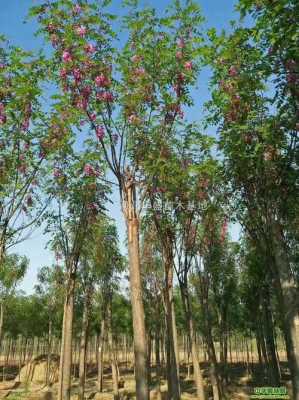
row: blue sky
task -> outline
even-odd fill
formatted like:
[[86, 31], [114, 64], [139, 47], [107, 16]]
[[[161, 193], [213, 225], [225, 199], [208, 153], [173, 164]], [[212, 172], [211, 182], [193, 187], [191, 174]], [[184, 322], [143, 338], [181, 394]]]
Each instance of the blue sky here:
[[[41, 39], [34, 37], [34, 33], [37, 27], [32, 20], [28, 23], [23, 23], [29, 7], [38, 3], [36, 0], [0, 0], [0, 34], [4, 34], [13, 44], [22, 47], [27, 50], [36, 50], [43, 45]], [[48, 238], [43, 235], [43, 229], [38, 229], [32, 234], [31, 238], [22, 243], [14, 248], [13, 251], [26, 256], [30, 259], [30, 266], [25, 278], [20, 288], [29, 293], [32, 292], [36, 279], [37, 270], [44, 265], [50, 265], [54, 260], [53, 255], [45, 248]], [[229, 29], [229, 21], [238, 17], [234, 10], [235, 0], [202, 0], [198, 2], [206, 19], [205, 27], [214, 27], [219, 31], [222, 29]], [[190, 115], [194, 120], [200, 120], [202, 113], [202, 105], [209, 97], [208, 84], [209, 74], [209, 70], [204, 70], [199, 78], [199, 84], [195, 94], [195, 104]], [[109, 206], [110, 214], [117, 221], [120, 239], [122, 244], [125, 237], [125, 229], [122, 217], [119, 208], [117, 192], [112, 197], [114, 204]], [[145, 5], [155, 6], [159, 11], [170, 3], [164, 0], [143, 1]], [[113, 12], [117, 13], [120, 8], [120, 1], [115, 1], [113, 7]], [[238, 229], [234, 228], [232, 233], [234, 238], [237, 234]], [[121, 249], [125, 250], [123, 244]]]

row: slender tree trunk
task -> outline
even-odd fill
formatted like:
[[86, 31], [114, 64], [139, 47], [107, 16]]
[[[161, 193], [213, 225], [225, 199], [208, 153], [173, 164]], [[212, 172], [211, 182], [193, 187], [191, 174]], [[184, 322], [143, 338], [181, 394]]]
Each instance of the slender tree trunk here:
[[86, 365], [87, 345], [88, 337], [89, 317], [90, 295], [91, 294], [87, 293], [84, 303], [83, 314], [81, 334], [80, 342], [79, 359], [79, 400], [84, 400], [85, 383], [86, 369]]
[[97, 384], [97, 388], [99, 392], [103, 392], [103, 364], [104, 360], [103, 359], [104, 353], [105, 333], [106, 327], [105, 320], [105, 316], [103, 316], [102, 319], [101, 324], [101, 328], [99, 344], [98, 353], [98, 369]]
[[70, 400], [71, 384], [72, 351], [72, 339], [73, 317], [74, 300], [75, 280], [73, 275], [70, 279], [69, 286], [67, 289], [66, 297], [64, 307], [63, 325], [61, 346], [60, 365], [59, 381], [58, 394], [58, 400]]
[[200, 400], [205, 400], [206, 398], [204, 387], [204, 383], [202, 373], [200, 367], [198, 353], [196, 346], [194, 324], [192, 314], [191, 304], [190, 302], [188, 288], [186, 284], [180, 283], [180, 287], [182, 299], [184, 307], [184, 311], [187, 323], [188, 336], [190, 344], [191, 349], [191, 353], [193, 365], [193, 371], [197, 394], [197, 398]]
[[117, 364], [116, 355], [113, 337], [112, 328], [112, 306], [111, 301], [109, 301], [108, 306], [108, 313], [107, 317], [109, 325], [108, 332], [108, 344], [109, 348], [110, 360], [112, 370], [112, 374], [113, 390], [114, 399], [119, 399], [118, 379]]
[[266, 287], [262, 294], [263, 308], [263, 312], [265, 332], [266, 345], [267, 353], [267, 357], [269, 361], [268, 368], [269, 366], [268, 372], [269, 371], [270, 384], [274, 386], [279, 386], [280, 382], [280, 378], [278, 362], [276, 355], [276, 352], [274, 338], [274, 326], [272, 318], [272, 312], [270, 302], [270, 298], [269, 289]]
[[145, 325], [145, 317], [142, 293], [142, 287], [139, 242], [139, 221], [136, 212], [136, 190], [134, 182], [129, 178], [124, 189], [124, 197], [123, 209], [126, 220], [128, 235], [128, 249], [129, 257], [130, 279], [130, 284], [134, 338], [135, 373], [136, 385], [136, 396], [137, 400], [149, 400], [149, 394], [148, 376], [147, 365], [147, 349]]
[[157, 326], [155, 332], [155, 355], [156, 373], [157, 377], [160, 377], [161, 371], [160, 351], [160, 328], [161, 327]]
[[274, 265], [274, 277], [276, 285], [279, 306], [283, 324], [286, 347], [288, 361], [291, 374], [293, 393], [293, 400], [299, 400], [299, 290], [291, 270], [284, 242], [284, 238], [279, 225], [275, 223], [273, 231], [274, 240], [273, 249], [275, 262]]
[[165, 294], [164, 298], [165, 308], [166, 325], [167, 333], [167, 374], [168, 392], [168, 396], [169, 400], [180, 400], [180, 391], [179, 378], [177, 358], [176, 349], [175, 337], [176, 327], [174, 326], [175, 322], [173, 320], [173, 312], [174, 308], [173, 303], [173, 293], [172, 289], [173, 281], [173, 263], [172, 256], [166, 255], [164, 269], [165, 267]]
[[2, 299], [0, 303], [0, 345], [1, 347], [3, 336], [3, 331], [4, 315], [4, 300]]
[[51, 360], [52, 334], [52, 321], [50, 318], [48, 325], [48, 334], [47, 353], [47, 362], [46, 373], [46, 377], [45, 382], [46, 380], [46, 385], [48, 386], [50, 382], [49, 383], [50, 370], [51, 364]]

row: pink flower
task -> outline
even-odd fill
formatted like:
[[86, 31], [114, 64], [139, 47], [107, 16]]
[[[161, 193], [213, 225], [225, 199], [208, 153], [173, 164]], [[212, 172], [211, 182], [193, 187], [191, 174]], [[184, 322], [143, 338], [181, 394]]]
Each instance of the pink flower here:
[[135, 55], [132, 56], [131, 59], [132, 62], [137, 63], [142, 60], [141, 56], [135, 54]]
[[229, 69], [229, 76], [233, 77], [238, 75], [238, 72], [236, 67], [235, 66], [231, 66]]
[[92, 44], [91, 43], [87, 44], [84, 48], [86, 53], [88, 54], [92, 54], [96, 51], [96, 47]]
[[56, 178], [58, 178], [62, 176], [62, 175], [61, 171], [57, 168], [55, 168], [53, 172], [53, 176]]
[[85, 164], [84, 169], [84, 174], [87, 176], [95, 176], [95, 171], [92, 165], [88, 164]]
[[81, 26], [75, 28], [76, 33], [80, 36], [83, 37], [84, 37], [87, 31], [86, 27], [82, 25], [79, 25]]
[[2, 114], [4, 112], [5, 108], [4, 104], [0, 102], [0, 114]]
[[62, 55], [62, 58], [64, 62], [70, 62], [72, 61], [72, 57], [69, 51], [64, 51]]
[[5, 115], [3, 114], [1, 114], [0, 117], [0, 125], [2, 125], [6, 123], [7, 119]]
[[26, 151], [30, 149], [30, 144], [29, 143], [25, 143], [24, 146], [24, 150]]
[[22, 122], [21, 127], [21, 129], [24, 131], [28, 130], [29, 126], [29, 119], [27, 118]]
[[75, 68], [73, 71], [73, 75], [76, 81], [78, 82], [80, 81], [82, 77], [81, 72], [79, 68]]
[[185, 40], [183, 38], [179, 38], [181, 39], [178, 39], [177, 44], [179, 48], [184, 48], [185, 46]]
[[184, 68], [187, 70], [192, 70], [193, 65], [191, 61], [187, 61], [184, 65]]
[[104, 138], [105, 134], [105, 130], [103, 126], [97, 126], [96, 131], [96, 137], [100, 140], [102, 140]]
[[60, 76], [62, 79], [66, 79], [68, 73], [66, 69], [64, 68], [63, 67], [60, 71]]
[[90, 116], [90, 120], [94, 122], [95, 121], [97, 117], [95, 113], [92, 113]]
[[96, 86], [100, 87], [104, 87], [109, 85], [110, 84], [110, 80], [103, 74], [98, 75], [95, 79], [95, 82]]
[[89, 86], [85, 86], [82, 90], [82, 94], [84, 98], [88, 99], [92, 91], [92, 90], [91, 86], [87, 85]]
[[82, 110], [86, 110], [88, 106], [88, 100], [85, 98], [81, 99], [79, 99], [76, 104], [77, 108], [81, 109]]
[[78, 4], [76, 4], [73, 8], [74, 15], [75, 14], [79, 14], [82, 10], [81, 6]]
[[144, 75], [145, 73], [145, 69], [142, 67], [138, 68], [137, 67], [134, 71], [135, 76], [139, 76], [139, 77]]
[[113, 102], [114, 98], [113, 94], [111, 92], [105, 91], [103, 92], [97, 93], [96, 98], [101, 101]]

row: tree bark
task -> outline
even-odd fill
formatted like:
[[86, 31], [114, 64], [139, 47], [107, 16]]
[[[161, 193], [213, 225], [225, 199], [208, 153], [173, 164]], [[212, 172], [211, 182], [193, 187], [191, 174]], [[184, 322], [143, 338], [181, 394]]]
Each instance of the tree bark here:
[[112, 373], [113, 391], [114, 399], [118, 399], [119, 397], [118, 382], [118, 376], [117, 363], [115, 350], [113, 337], [112, 328], [112, 307], [111, 300], [108, 304], [108, 312], [107, 319], [109, 324], [108, 333], [108, 342], [110, 358]]
[[200, 400], [205, 400], [206, 398], [204, 387], [204, 383], [202, 373], [200, 367], [198, 354], [195, 341], [195, 335], [194, 324], [192, 314], [192, 310], [190, 301], [189, 296], [188, 288], [186, 284], [180, 283], [180, 287], [185, 316], [186, 317], [188, 336], [190, 344], [193, 367], [194, 378], [196, 386], [197, 398]]
[[173, 267], [172, 256], [166, 255], [164, 264], [165, 272], [165, 290], [164, 295], [165, 313], [167, 334], [166, 338], [167, 352], [167, 372], [168, 394], [168, 399], [179, 400], [180, 398], [180, 393], [179, 376], [177, 358], [175, 340], [175, 332], [176, 330], [175, 323], [173, 320], [173, 312], [174, 308], [173, 303], [173, 293], [172, 289], [173, 281]]
[[89, 318], [90, 296], [89, 292], [88, 292], [85, 299], [84, 303], [81, 334], [80, 342], [79, 365], [79, 400], [84, 400], [85, 383], [86, 371], [86, 366], [87, 344], [88, 336]]
[[0, 305], [0, 345], [1, 347], [3, 336], [3, 331], [4, 315], [4, 303], [3, 305], [4, 300], [2, 298]]
[[70, 400], [71, 384], [71, 377], [72, 355], [72, 338], [73, 318], [74, 298], [75, 282], [75, 278], [73, 275], [68, 279], [70, 279], [69, 284], [67, 290], [65, 302], [64, 307], [63, 326], [62, 333], [61, 350], [60, 361], [59, 382], [58, 393], [58, 400]]
[[104, 353], [105, 333], [106, 324], [105, 323], [105, 316], [103, 316], [102, 319], [101, 324], [101, 328], [99, 344], [98, 353], [98, 369], [97, 384], [97, 388], [99, 392], [103, 392], [103, 364], [104, 360], [103, 359]]
[[298, 288], [291, 270], [287, 254], [284, 243], [284, 238], [279, 226], [275, 223], [274, 228], [274, 239], [273, 250], [275, 262], [274, 265], [274, 277], [276, 284], [278, 300], [280, 307], [280, 311], [283, 323], [287, 355], [291, 375], [293, 392], [293, 400], [299, 400], [299, 293]]

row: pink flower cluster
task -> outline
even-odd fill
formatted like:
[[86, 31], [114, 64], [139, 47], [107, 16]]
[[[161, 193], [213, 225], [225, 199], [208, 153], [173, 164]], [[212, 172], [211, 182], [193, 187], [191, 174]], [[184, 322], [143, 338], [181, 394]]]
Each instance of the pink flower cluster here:
[[101, 101], [112, 102], [114, 101], [114, 97], [112, 93], [108, 91], [102, 91], [98, 93], [97, 94], [96, 96], [97, 100]]
[[96, 135], [99, 140], [102, 140], [104, 138], [105, 134], [105, 130], [103, 126], [97, 126], [96, 131]]
[[6, 123], [7, 119], [5, 113], [5, 109], [4, 104], [0, 102], [0, 125], [2, 125]]
[[85, 36], [87, 32], [87, 28], [85, 26], [81, 25], [75, 28], [75, 32], [81, 37], [84, 37]]
[[95, 79], [95, 82], [96, 86], [101, 87], [105, 87], [109, 86], [111, 82], [110, 79], [105, 76], [105, 75], [101, 73], [102, 74], [98, 75]]
[[70, 52], [68, 50], [64, 50], [66, 51], [63, 51], [62, 58], [63, 62], [67, 63], [72, 61], [72, 57]]
[[84, 172], [85, 176], [97, 176], [97, 173], [91, 164], [87, 163], [88, 164], [85, 164], [83, 172]]
[[93, 44], [89, 43], [90, 44], [85, 45], [84, 50], [85, 48], [85, 52], [88, 54], [92, 54], [95, 53], [96, 49], [96, 48]]

